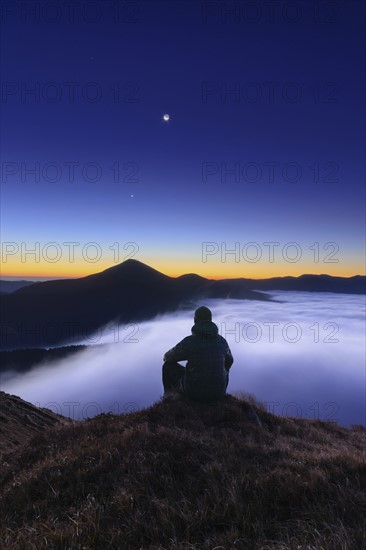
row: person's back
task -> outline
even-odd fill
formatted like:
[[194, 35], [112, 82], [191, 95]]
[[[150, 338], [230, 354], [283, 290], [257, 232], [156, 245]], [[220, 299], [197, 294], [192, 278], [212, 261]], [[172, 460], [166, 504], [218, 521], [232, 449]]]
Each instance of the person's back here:
[[228, 346], [226, 340], [218, 334], [218, 328], [213, 322], [207, 321], [203, 321], [195, 324], [192, 328], [192, 336], [188, 337], [192, 340], [191, 344], [192, 352], [186, 366], [186, 372], [183, 386], [185, 391], [190, 397], [198, 399], [218, 399], [225, 395], [228, 382], [228, 372], [227, 366]]
[[[218, 333], [218, 329], [211, 319], [211, 313], [208, 308], [202, 307], [195, 312], [195, 323], [191, 330], [192, 335], [185, 338], [165, 354], [164, 358], [163, 373], [164, 390], [171, 390], [172, 380], [172, 374], [175, 383], [179, 382], [180, 387], [186, 395], [193, 399], [205, 401], [219, 399], [224, 397], [228, 383], [228, 372], [233, 362], [233, 358], [229, 347], [225, 339]], [[186, 368], [176, 363], [183, 360], [187, 360]]]

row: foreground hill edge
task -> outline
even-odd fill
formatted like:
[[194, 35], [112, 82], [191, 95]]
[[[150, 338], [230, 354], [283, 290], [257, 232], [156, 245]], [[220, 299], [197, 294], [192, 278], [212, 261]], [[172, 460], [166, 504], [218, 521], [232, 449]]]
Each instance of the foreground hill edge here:
[[[89, 420], [45, 429], [20, 449], [3, 456], [0, 478], [2, 515], [0, 534], [4, 549], [29, 548], [212, 548], [219, 545], [224, 548], [323, 549], [329, 550], [363, 548], [366, 540], [365, 520], [366, 506], [366, 429], [360, 426], [348, 429], [329, 422], [278, 417], [269, 413], [251, 398], [245, 400], [228, 396], [219, 404], [198, 404], [181, 399], [161, 401], [143, 410], [123, 415], [104, 414]], [[257, 413], [262, 427], [251, 421], [251, 407]]]

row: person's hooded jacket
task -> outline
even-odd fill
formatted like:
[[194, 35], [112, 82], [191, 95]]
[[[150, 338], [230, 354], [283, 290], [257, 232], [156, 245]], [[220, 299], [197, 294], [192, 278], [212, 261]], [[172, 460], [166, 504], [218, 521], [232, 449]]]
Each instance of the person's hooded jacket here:
[[218, 327], [211, 321], [199, 321], [191, 329], [192, 335], [185, 338], [165, 354], [164, 360], [176, 362], [187, 360], [185, 375], [183, 381], [183, 390], [190, 398], [201, 400], [208, 400], [219, 399], [225, 395], [228, 382], [228, 373], [230, 368], [233, 363], [233, 358], [227, 342], [218, 332]]

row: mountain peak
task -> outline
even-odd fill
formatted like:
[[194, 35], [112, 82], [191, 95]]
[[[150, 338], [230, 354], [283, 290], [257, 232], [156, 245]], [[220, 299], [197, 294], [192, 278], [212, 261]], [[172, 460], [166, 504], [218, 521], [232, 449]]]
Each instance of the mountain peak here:
[[99, 276], [107, 275], [122, 274], [127, 275], [134, 278], [136, 277], [139, 279], [145, 277], [153, 277], [157, 278], [161, 280], [166, 280], [171, 278], [146, 264], [138, 260], [130, 258], [97, 274]]

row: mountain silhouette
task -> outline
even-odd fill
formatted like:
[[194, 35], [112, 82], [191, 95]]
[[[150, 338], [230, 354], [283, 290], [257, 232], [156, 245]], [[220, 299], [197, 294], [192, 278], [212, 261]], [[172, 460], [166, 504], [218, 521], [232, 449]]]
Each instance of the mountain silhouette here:
[[[176, 278], [170, 277], [136, 260], [131, 259], [99, 273], [77, 279], [56, 280], [32, 284], [8, 295], [1, 295], [2, 310], [1, 319], [1, 349], [14, 349], [34, 347], [51, 347], [66, 343], [73, 343], [92, 334], [109, 323], [113, 322], [125, 324], [142, 321], [179, 308], [189, 301], [210, 295], [210, 289], [217, 283], [192, 274]], [[248, 299], [269, 300], [268, 296], [244, 288], [240, 297]], [[229, 293], [224, 288], [217, 296], [225, 299]]]
[[23, 287], [32, 285], [35, 282], [31, 281], [22, 280], [12, 281], [4, 280], [0, 280], [0, 293], [11, 293], [16, 291]]
[[73, 344], [89, 336], [109, 323], [127, 324], [141, 321], [194, 304], [208, 298], [226, 298], [268, 301], [272, 298], [262, 292], [270, 290], [306, 290], [328, 292], [365, 293], [365, 277], [340, 278], [323, 275], [309, 275], [261, 280], [247, 279], [210, 280], [194, 274], [189, 274], [174, 278], [166, 275], [136, 260], [131, 259], [99, 273], [76, 279], [65, 279], [34, 283], [9, 294], [1, 294], [1, 322], [0, 349], [5, 350], [39, 347], [54, 347], [63, 344]]
[[283, 290], [288, 291], [332, 292], [333, 293], [358, 294], [366, 294], [366, 277], [357, 275], [352, 277], [337, 277], [324, 274], [319, 275], [305, 274], [298, 277], [278, 277], [259, 280], [249, 279], [242, 279], [245, 288], [263, 291]]

